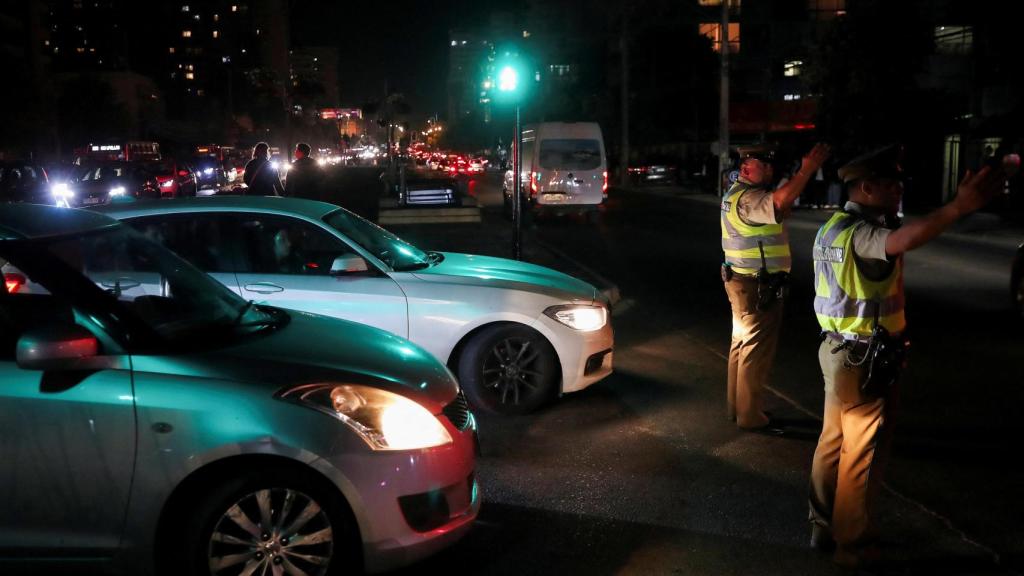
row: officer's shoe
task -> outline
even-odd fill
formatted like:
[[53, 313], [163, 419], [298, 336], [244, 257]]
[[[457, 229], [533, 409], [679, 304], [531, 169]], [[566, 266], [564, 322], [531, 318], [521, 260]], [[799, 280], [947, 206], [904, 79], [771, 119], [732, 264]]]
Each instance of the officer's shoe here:
[[814, 550], [826, 553], [834, 551], [836, 546], [830, 530], [826, 527], [816, 523], [812, 523], [812, 528], [809, 546]]

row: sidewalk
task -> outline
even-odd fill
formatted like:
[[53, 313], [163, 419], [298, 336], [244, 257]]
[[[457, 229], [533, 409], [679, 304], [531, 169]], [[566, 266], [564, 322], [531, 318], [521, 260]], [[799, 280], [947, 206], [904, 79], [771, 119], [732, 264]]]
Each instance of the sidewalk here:
[[[943, 237], [993, 246], [1006, 249], [1014, 249], [1024, 243], [1024, 224], [1011, 221], [1002, 216], [982, 210], [965, 217], [955, 223], [943, 233]], [[683, 199], [717, 205], [721, 201], [718, 197], [701, 190], [685, 186], [634, 186], [622, 188], [612, 188], [610, 193], [644, 194]], [[815, 229], [830, 218], [835, 209], [823, 209], [796, 207], [793, 212], [791, 222], [796, 223], [815, 223]], [[927, 211], [917, 213], [909, 213], [904, 217], [908, 222], [925, 215]]]

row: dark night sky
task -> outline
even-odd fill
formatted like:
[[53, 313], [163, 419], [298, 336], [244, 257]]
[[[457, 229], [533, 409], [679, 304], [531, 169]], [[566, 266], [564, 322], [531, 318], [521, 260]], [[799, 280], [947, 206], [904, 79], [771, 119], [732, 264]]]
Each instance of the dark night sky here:
[[487, 2], [461, 0], [437, 2], [398, 0], [364, 0], [360, 2], [342, 2], [327, 0], [311, 0], [307, 2], [291, 2], [291, 13], [293, 34], [292, 43], [296, 45], [337, 45], [340, 49], [340, 91], [342, 104], [357, 105], [384, 95], [385, 80], [391, 90], [405, 93], [417, 118], [445, 112], [448, 39], [449, 29], [471, 27], [486, 21], [492, 6]]

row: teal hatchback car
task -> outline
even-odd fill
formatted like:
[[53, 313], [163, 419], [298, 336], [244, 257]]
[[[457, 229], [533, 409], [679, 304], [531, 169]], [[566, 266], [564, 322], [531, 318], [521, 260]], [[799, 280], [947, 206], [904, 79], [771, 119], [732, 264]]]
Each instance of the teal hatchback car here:
[[34, 205], [0, 205], [0, 256], [5, 282], [0, 301], [0, 573], [17, 557], [19, 566], [34, 558], [103, 565], [127, 574], [328, 574], [385, 570], [417, 560], [455, 541], [470, 527], [481, 505], [475, 477], [476, 424], [451, 372], [424, 349], [385, 331], [349, 322], [249, 303], [162, 247], [116, 221], [96, 213]]

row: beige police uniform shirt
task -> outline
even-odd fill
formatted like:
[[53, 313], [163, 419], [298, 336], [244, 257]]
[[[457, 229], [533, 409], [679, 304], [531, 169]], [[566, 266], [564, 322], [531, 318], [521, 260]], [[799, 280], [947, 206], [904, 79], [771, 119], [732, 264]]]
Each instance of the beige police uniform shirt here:
[[849, 201], [844, 205], [844, 211], [863, 215], [866, 224], [858, 226], [853, 235], [853, 246], [855, 254], [859, 261], [862, 272], [872, 280], [879, 280], [886, 277], [890, 273], [895, 262], [895, 258], [890, 259], [886, 252], [886, 242], [891, 230], [883, 226], [884, 217], [880, 214], [876, 215], [869, 209], [855, 202]]
[[[772, 193], [764, 188], [752, 187], [742, 194], [737, 205], [737, 214], [743, 222], [749, 225], [781, 224], [781, 218], [777, 219]], [[744, 183], [753, 186], [750, 182], [740, 179]]]

